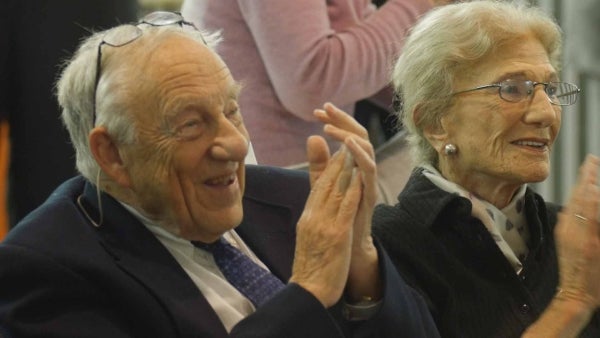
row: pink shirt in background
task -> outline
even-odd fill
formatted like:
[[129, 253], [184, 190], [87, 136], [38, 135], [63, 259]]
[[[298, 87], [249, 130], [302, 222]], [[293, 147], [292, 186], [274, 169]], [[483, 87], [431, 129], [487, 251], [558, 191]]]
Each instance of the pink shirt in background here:
[[[389, 0], [379, 10], [367, 0], [185, 0], [182, 9], [183, 16], [203, 28], [210, 30], [221, 30], [224, 40], [218, 47], [218, 51], [232, 72], [234, 78], [245, 85], [239, 103], [250, 135], [258, 163], [279, 166], [287, 166], [306, 161], [306, 138], [314, 134], [323, 134], [322, 125], [313, 118], [313, 110], [330, 101], [352, 115], [355, 102], [373, 95], [388, 85], [392, 62], [400, 51], [404, 36], [419, 16], [431, 7], [429, 0]], [[337, 149], [338, 145], [330, 141], [331, 150]]]

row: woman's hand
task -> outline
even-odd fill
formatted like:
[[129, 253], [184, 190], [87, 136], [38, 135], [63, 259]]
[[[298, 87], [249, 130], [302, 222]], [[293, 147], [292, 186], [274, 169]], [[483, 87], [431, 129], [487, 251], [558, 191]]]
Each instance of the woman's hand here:
[[589, 154], [580, 169], [578, 180], [572, 191], [570, 199], [559, 215], [555, 231], [559, 271], [559, 284], [556, 296], [540, 318], [525, 333], [522, 337], [577, 337], [579, 333], [587, 324], [593, 313], [600, 305], [600, 224], [599, 220], [600, 202], [600, 190], [597, 177], [600, 166], [600, 158]]
[[593, 310], [600, 306], [600, 224], [598, 219], [600, 204], [600, 190], [597, 177], [600, 166], [600, 158], [589, 155], [580, 169], [578, 181], [573, 190], [569, 201], [559, 215], [559, 221], [555, 229], [555, 236], [559, 263], [560, 283], [556, 297], [567, 301], [580, 302], [583, 307]]

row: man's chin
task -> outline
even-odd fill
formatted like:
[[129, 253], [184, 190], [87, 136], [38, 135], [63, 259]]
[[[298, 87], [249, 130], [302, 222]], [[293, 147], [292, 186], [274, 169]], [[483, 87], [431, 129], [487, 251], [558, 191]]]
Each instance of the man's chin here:
[[241, 224], [243, 217], [243, 212], [241, 208], [236, 208], [237, 210], [230, 210], [224, 211], [202, 218], [201, 222], [191, 222], [178, 228], [178, 236], [186, 239], [205, 242], [208, 243], [212, 242], [228, 231], [234, 229]]

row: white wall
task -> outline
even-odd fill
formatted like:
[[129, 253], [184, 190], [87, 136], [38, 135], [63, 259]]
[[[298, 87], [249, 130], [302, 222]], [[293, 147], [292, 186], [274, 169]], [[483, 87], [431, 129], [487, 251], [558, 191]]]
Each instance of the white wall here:
[[578, 103], [563, 110], [562, 118], [563, 122], [558, 142], [553, 150], [552, 167], [552, 173], [548, 180], [536, 186], [536, 190], [549, 200], [561, 203], [565, 201], [576, 178], [578, 168], [587, 153], [592, 153], [600, 156], [600, 0], [538, 0], [533, 2], [551, 13], [556, 17], [564, 32], [564, 52], [562, 80], [577, 84], [582, 90]]

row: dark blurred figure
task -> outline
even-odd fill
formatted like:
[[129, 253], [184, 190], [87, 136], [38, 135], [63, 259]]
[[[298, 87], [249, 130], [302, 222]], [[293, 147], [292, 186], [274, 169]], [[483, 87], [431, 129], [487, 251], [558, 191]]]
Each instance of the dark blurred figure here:
[[385, 3], [387, 1], [385, 0], [373, 0], [372, 2], [377, 6], [379, 7]]
[[[377, 144], [388, 140], [398, 131], [397, 120], [393, 117], [391, 103], [390, 101], [388, 106], [380, 106], [368, 99], [364, 99], [356, 102], [354, 116], [363, 126], [369, 126], [373, 123], [371, 120], [373, 115], [378, 116], [378, 122], [381, 129], [379, 137], [384, 139], [371, 139], [372, 143]], [[372, 3], [379, 7], [385, 4], [386, 0], [373, 0]], [[377, 137], [377, 134], [373, 135], [373, 130], [369, 127], [370, 137]]]
[[88, 30], [101, 30], [119, 23], [135, 21], [137, 16], [137, 2], [133, 0], [3, 0], [0, 13], [0, 116], [9, 119], [10, 133], [9, 209], [10, 223], [14, 224], [44, 201], [55, 187], [67, 178], [75, 175], [74, 153], [67, 134], [60, 121], [58, 105], [53, 94], [55, 81], [62, 62], [72, 53], [81, 37], [89, 35]]

